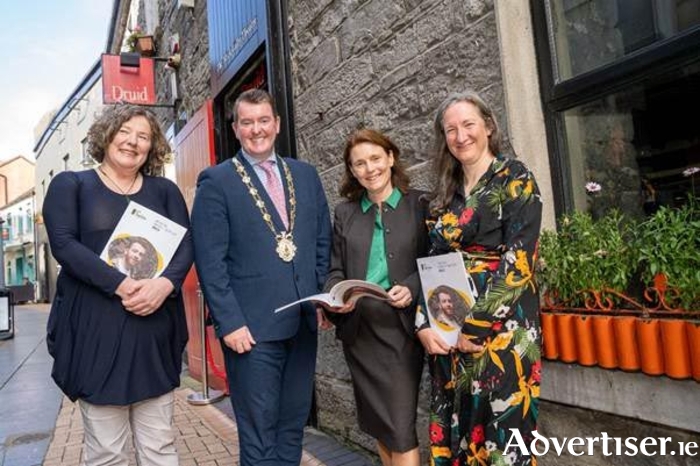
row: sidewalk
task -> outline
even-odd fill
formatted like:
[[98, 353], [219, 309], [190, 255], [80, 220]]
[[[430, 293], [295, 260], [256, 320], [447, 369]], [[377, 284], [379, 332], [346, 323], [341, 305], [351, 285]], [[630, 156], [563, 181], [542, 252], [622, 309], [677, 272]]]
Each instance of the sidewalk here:
[[[63, 396], [50, 378], [51, 359], [46, 350], [44, 331], [49, 310], [47, 305], [16, 306], [16, 333], [13, 339], [0, 342], [0, 466], [79, 466], [82, 452], [82, 422], [78, 406]], [[193, 392], [191, 388], [184, 387], [175, 391], [175, 422], [178, 433], [177, 447], [180, 458], [180, 466], [230, 466], [238, 464], [238, 445], [236, 424], [232, 419], [228, 400], [207, 406], [195, 406], [187, 403], [187, 395]], [[315, 429], [306, 428], [302, 466], [369, 466], [373, 464], [367, 457], [351, 450]], [[185, 376], [185, 386], [199, 386], [197, 382]], [[131, 464], [136, 464], [132, 454]]]
[[[213, 406], [192, 406], [187, 401], [187, 395], [193, 392], [189, 388], [175, 390], [175, 423], [178, 430], [177, 447], [180, 459], [180, 466], [229, 466], [238, 464], [238, 442], [236, 425], [231, 419]], [[79, 466], [82, 449], [83, 432], [81, 416], [77, 405], [64, 398], [50, 445], [42, 466]], [[356, 453], [351, 452], [320, 434], [307, 432], [301, 466], [341, 465], [350, 466], [371, 465]], [[317, 457], [309, 451], [309, 446], [321, 455]], [[132, 451], [131, 463], [136, 464]], [[316, 441], [312, 443], [310, 437], [317, 437]]]

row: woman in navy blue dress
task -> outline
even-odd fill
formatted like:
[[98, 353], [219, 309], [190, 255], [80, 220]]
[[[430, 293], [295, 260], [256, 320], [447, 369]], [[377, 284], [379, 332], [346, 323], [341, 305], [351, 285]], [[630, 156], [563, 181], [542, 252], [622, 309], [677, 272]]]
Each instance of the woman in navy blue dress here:
[[172, 426], [173, 391], [179, 384], [182, 354], [187, 340], [187, 330], [180, 288], [194, 258], [188, 230], [170, 263], [158, 278], [132, 279], [99, 257], [128, 204], [133, 201], [158, 213], [187, 228], [189, 224], [187, 209], [183, 197], [174, 183], [160, 176], [170, 149], [154, 114], [145, 108], [127, 105], [108, 108], [95, 122], [88, 132], [89, 154], [101, 164], [94, 170], [59, 173], [50, 184], [43, 207], [43, 213], [52, 252], [61, 267], [48, 324], [47, 344], [54, 361], [52, 376], [58, 385], [71, 400], [79, 400], [85, 431], [84, 464], [129, 464], [127, 455], [130, 430], [140, 462], [157, 465], [178, 465]]

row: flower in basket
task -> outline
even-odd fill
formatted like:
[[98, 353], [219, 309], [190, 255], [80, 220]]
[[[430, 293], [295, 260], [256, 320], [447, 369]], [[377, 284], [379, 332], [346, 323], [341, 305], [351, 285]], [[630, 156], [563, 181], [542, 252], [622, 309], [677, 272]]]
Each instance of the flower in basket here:
[[138, 38], [145, 35], [141, 26], [137, 25], [130, 31], [129, 35], [126, 39], [125, 44], [128, 52], [138, 52], [137, 48]]
[[151, 57], [155, 55], [156, 50], [156, 46], [153, 34], [145, 33], [144, 30], [139, 26], [135, 26], [130, 32], [130, 33], [126, 38], [124, 42], [124, 48], [127, 52], [136, 53], [146, 57]]

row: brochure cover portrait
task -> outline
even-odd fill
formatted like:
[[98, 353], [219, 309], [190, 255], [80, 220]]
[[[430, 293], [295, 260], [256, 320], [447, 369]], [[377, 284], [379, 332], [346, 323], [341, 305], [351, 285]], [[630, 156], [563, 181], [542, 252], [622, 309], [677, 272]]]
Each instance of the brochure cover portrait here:
[[102, 260], [134, 279], [154, 278], [159, 276], [167, 266], [171, 260], [186, 232], [186, 228], [172, 221], [156, 212], [131, 200], [113, 232], [100, 256]]
[[430, 325], [450, 346], [455, 346], [463, 323], [474, 304], [477, 296], [475, 284], [466, 270], [461, 253], [455, 252], [442, 255], [417, 259], [419, 274], [423, 292], [424, 301], [427, 307], [427, 313]]

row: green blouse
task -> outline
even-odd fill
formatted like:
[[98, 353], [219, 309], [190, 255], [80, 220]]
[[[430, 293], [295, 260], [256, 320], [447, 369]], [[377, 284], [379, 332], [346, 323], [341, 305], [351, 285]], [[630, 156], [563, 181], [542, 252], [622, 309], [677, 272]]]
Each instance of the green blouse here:
[[[386, 259], [386, 253], [384, 231], [382, 220], [382, 209], [378, 208], [376, 210], [375, 223], [367, 268], [366, 280], [379, 285], [386, 289], [391, 287], [388, 270], [388, 265]], [[402, 195], [399, 189], [395, 188], [384, 203], [393, 210], [397, 207]], [[369, 199], [365, 193], [361, 199], [361, 209], [364, 214], [374, 205]]]

